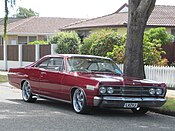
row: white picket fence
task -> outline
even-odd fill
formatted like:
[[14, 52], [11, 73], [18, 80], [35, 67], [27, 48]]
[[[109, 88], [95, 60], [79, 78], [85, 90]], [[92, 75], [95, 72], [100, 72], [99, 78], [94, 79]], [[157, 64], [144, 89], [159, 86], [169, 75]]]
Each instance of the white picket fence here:
[[[163, 82], [166, 83], [167, 87], [174, 88], [175, 88], [175, 67], [163, 66], [151, 66], [147, 65], [143, 68], [145, 68], [146, 79], [149, 79], [154, 80], [159, 82]], [[123, 71], [123, 64], [119, 64], [118, 66], [119, 66], [122, 71]]]

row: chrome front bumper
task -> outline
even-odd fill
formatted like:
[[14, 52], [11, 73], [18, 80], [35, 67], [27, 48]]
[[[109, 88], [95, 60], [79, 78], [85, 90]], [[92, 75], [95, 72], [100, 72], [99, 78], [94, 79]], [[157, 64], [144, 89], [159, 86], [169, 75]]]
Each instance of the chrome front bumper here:
[[163, 105], [166, 101], [166, 99], [164, 98], [157, 98], [147, 97], [137, 98], [133, 97], [135, 98], [129, 97], [117, 97], [109, 96], [99, 97], [95, 96], [94, 99], [94, 106], [105, 107], [113, 107], [124, 108], [125, 103], [138, 103], [138, 107], [159, 107]]

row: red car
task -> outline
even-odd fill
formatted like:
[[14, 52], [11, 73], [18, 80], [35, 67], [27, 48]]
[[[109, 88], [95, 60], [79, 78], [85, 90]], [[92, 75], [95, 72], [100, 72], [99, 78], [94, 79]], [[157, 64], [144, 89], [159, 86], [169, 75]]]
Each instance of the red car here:
[[131, 78], [123, 75], [121, 70], [118, 67], [111, 59], [103, 57], [86, 55], [68, 54], [61, 54], [57, 55], [47, 55], [30, 65], [22, 68], [11, 68], [8, 73], [9, 83], [14, 86], [22, 90], [22, 97], [25, 102], [35, 102], [38, 97], [64, 101], [72, 104], [73, 108], [76, 113], [88, 113], [92, 107], [97, 107], [118, 108], [131, 109], [134, 113], [143, 114], [148, 111], [149, 107], [159, 107], [163, 105], [166, 101], [165, 97], [166, 93], [166, 85], [163, 83], [159, 83], [151, 80], [143, 79]]

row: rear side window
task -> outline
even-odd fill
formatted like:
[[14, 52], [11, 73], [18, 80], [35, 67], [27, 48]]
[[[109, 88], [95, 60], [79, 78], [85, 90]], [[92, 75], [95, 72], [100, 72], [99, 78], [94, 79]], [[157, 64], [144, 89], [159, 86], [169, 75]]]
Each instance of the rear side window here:
[[52, 57], [54, 58], [50, 58], [45, 60], [36, 66], [36, 67], [41, 68], [43, 68], [47, 70], [58, 71], [64, 71], [65, 70], [64, 66], [64, 62], [63, 58], [59, 57]]

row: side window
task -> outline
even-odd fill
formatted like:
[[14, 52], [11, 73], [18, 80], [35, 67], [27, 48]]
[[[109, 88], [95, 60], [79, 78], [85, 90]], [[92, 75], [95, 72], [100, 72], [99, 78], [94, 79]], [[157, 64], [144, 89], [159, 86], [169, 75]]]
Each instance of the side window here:
[[46, 60], [36, 66], [37, 67], [46, 69], [48, 65], [49, 61], [49, 59]]
[[44, 61], [36, 66], [36, 67], [41, 68], [43, 68], [47, 70], [58, 71], [64, 71], [65, 70], [64, 66], [64, 62], [63, 58], [58, 58], [54, 57], [56, 58], [51, 58]]
[[64, 68], [64, 63], [63, 58], [52, 58], [49, 60], [48, 67], [47, 65], [48, 70], [62, 71], [66, 68]]

